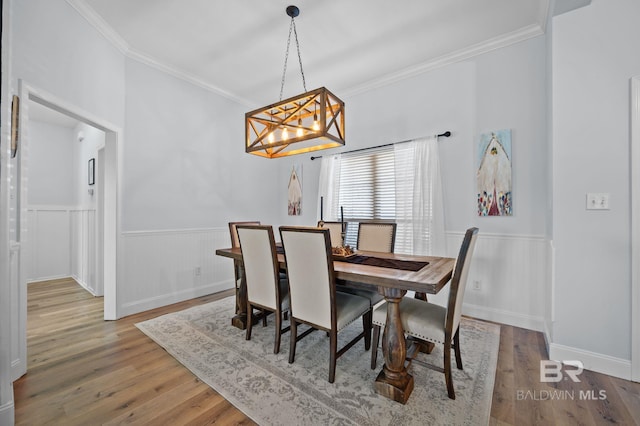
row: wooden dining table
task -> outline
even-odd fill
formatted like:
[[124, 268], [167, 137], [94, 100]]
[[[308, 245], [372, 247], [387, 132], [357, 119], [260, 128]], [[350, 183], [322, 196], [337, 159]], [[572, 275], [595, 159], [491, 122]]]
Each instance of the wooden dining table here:
[[[394, 267], [354, 263], [338, 257], [334, 258], [334, 267], [336, 279], [376, 288], [384, 297], [387, 302], [387, 317], [382, 342], [383, 354], [385, 363], [374, 383], [374, 389], [378, 393], [401, 403], [406, 403], [414, 387], [413, 377], [406, 371], [405, 362], [407, 346], [400, 318], [399, 303], [408, 290], [414, 291], [418, 294], [437, 294], [451, 279], [456, 259], [445, 257], [421, 256], [374, 252], [358, 251], [357, 255], [375, 259], [388, 260], [390, 264], [403, 265], [413, 265], [415, 270], [401, 269]], [[216, 255], [231, 258], [242, 262], [242, 253], [240, 248], [216, 249]], [[281, 268], [286, 269], [284, 254], [278, 254], [278, 260]], [[240, 327], [243, 321], [237, 319], [231, 323]], [[239, 291], [239, 295], [246, 295], [246, 291]], [[242, 278], [241, 285], [247, 286]], [[246, 305], [239, 301], [238, 306]]]

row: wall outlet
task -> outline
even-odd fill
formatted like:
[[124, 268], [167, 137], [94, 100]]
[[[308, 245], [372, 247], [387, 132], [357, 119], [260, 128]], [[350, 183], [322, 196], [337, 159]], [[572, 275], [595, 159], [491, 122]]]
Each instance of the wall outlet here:
[[586, 210], [609, 210], [609, 193], [587, 193], [586, 202]]
[[478, 280], [474, 280], [473, 283], [473, 289], [476, 290], [480, 290], [481, 288], [481, 282]]
[[194, 275], [196, 276], [200, 276], [201, 274], [201, 268], [200, 266], [196, 266], [194, 269]]

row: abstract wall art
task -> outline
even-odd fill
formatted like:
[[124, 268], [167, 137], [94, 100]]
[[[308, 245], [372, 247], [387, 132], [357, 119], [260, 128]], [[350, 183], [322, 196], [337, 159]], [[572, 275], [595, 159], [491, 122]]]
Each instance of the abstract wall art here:
[[477, 153], [477, 196], [478, 216], [512, 216], [512, 171], [511, 156], [512, 150], [511, 129], [504, 129], [480, 135]]

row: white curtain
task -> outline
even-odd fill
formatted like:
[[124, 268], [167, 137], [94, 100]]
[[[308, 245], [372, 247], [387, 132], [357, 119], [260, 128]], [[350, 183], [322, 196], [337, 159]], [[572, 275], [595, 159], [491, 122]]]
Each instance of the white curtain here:
[[340, 181], [340, 169], [341, 159], [340, 155], [322, 156], [321, 168], [319, 180], [318, 212], [318, 221], [321, 217], [320, 210], [321, 198], [323, 206], [323, 219], [326, 221], [335, 221], [339, 219], [336, 215], [338, 209]]
[[446, 243], [444, 227], [444, 212], [442, 186], [440, 172], [437, 136], [434, 136], [394, 145], [396, 191], [396, 220], [397, 224], [396, 253], [408, 253], [420, 255], [446, 255]]

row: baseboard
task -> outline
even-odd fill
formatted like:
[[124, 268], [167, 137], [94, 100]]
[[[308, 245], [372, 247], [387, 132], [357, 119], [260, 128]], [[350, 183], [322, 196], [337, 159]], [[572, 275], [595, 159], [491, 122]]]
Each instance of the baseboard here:
[[551, 353], [550, 352], [550, 347], [552, 343], [552, 338], [551, 329], [548, 322], [546, 320], [544, 323], [544, 328], [543, 335], [545, 342], [545, 346], [547, 354]]
[[46, 281], [62, 279], [71, 277], [67, 274], [59, 274], [61, 275], [56, 275], [44, 277], [31, 278], [26, 281], [27, 284], [30, 284], [36, 282]]
[[93, 289], [92, 289], [82, 280], [77, 276], [72, 274], [71, 278], [72, 278], [81, 286], [88, 292], [94, 296], [95, 298], [96, 296], [96, 294]]
[[631, 380], [631, 361], [570, 347], [558, 344], [551, 343], [549, 346], [549, 359], [558, 361], [577, 360], [582, 362], [585, 369], [596, 372], [616, 377], [627, 380]]
[[514, 312], [464, 303], [463, 306], [463, 314], [472, 317], [480, 319], [504, 324], [536, 331], [544, 331], [544, 322], [543, 318], [535, 317]]
[[164, 306], [199, 297], [227, 290], [235, 287], [233, 280], [227, 280], [217, 283], [198, 287], [163, 295], [128, 303], [122, 305], [119, 317], [121, 318], [130, 315]]
[[13, 399], [11, 401], [0, 406], [0, 425], [7, 426], [11, 426], [15, 424], [15, 409]]

